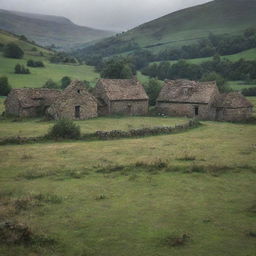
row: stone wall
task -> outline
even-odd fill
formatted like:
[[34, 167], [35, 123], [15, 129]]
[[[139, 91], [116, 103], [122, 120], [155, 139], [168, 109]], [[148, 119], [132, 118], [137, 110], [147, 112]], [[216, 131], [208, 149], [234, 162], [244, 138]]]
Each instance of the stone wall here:
[[[64, 119], [79, 120], [85, 120], [91, 118], [97, 117], [98, 116], [97, 111], [97, 103], [90, 97], [84, 98], [84, 96], [80, 96], [82, 97], [77, 97], [75, 98], [71, 97], [62, 101], [59, 101], [51, 106], [46, 113], [56, 120], [66, 118]], [[76, 106], [80, 106], [80, 116], [78, 119], [75, 115], [75, 110]]]
[[5, 103], [5, 111], [6, 115], [20, 116], [21, 115], [20, 110], [20, 105], [16, 96], [11, 93], [10, 93], [8, 97], [6, 99], [4, 105]]
[[[202, 120], [214, 120], [215, 116], [215, 109], [210, 106], [211, 105], [205, 104], [196, 104], [180, 103], [176, 103], [158, 102], [156, 108], [158, 113], [163, 114], [169, 116], [174, 116], [187, 117], [192, 118], [197, 117]], [[196, 115], [196, 108], [198, 108], [198, 115]]]
[[234, 109], [230, 108], [223, 108], [221, 109], [217, 109], [216, 120], [219, 121], [226, 121], [231, 122], [244, 121], [248, 119], [252, 116], [252, 108], [238, 108]]
[[110, 104], [110, 114], [114, 114], [133, 115], [147, 115], [148, 113], [148, 100], [144, 100], [130, 101], [126, 100], [128, 101], [112, 101]]

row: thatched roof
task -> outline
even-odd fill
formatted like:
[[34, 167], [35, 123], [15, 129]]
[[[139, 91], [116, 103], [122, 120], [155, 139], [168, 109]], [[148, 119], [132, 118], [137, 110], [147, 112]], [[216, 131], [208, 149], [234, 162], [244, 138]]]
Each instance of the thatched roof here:
[[237, 92], [231, 92], [229, 93], [225, 93], [220, 95], [217, 100], [215, 104], [216, 107], [225, 108], [244, 108], [253, 107], [253, 104], [244, 97], [241, 93]]
[[157, 101], [161, 102], [165, 102], [194, 103], [205, 103], [205, 104], [209, 103], [213, 96], [217, 93], [218, 93], [218, 89], [216, 85], [216, 82], [198, 82], [186, 80], [167, 80], [159, 95]]
[[106, 94], [110, 101], [125, 100], [148, 100], [148, 97], [144, 89], [142, 84], [136, 79], [100, 79], [98, 83], [102, 85]]
[[21, 104], [19, 105], [23, 108], [39, 107], [42, 103], [47, 106], [47, 105], [51, 105], [57, 97], [61, 94], [61, 90], [57, 90], [42, 88], [23, 88], [21, 89], [12, 89], [10, 93], [7, 98], [7, 100], [13, 97], [17, 99], [17, 104]]

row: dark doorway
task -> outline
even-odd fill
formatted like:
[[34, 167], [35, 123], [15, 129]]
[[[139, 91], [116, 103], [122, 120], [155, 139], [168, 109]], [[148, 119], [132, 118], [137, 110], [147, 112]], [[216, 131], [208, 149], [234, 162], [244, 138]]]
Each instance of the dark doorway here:
[[127, 107], [128, 114], [131, 115], [132, 113], [132, 107], [130, 103]]
[[199, 107], [197, 106], [194, 108], [195, 112], [195, 116], [198, 116], [199, 114]]
[[80, 106], [75, 106], [75, 118], [80, 118]]

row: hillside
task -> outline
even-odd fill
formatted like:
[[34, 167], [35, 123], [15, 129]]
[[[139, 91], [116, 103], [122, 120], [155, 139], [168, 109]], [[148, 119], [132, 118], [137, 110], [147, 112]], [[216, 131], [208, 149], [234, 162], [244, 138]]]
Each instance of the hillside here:
[[[86, 65], [78, 65], [56, 64], [50, 63], [47, 58], [53, 53], [43, 48], [21, 40], [16, 36], [7, 32], [0, 30], [0, 41], [5, 44], [9, 42], [14, 42], [18, 45], [24, 50], [25, 54], [23, 59], [15, 59], [7, 58], [3, 57], [0, 51], [0, 76], [8, 76], [9, 81], [13, 88], [32, 87], [41, 87], [48, 79], [52, 79], [57, 82], [59, 82], [63, 76], [69, 76], [73, 79], [88, 80], [86, 81], [95, 82], [99, 75], [95, 72], [93, 67], [90, 67]], [[28, 59], [31, 59], [44, 62], [45, 66], [44, 68], [29, 68], [31, 72], [29, 75], [17, 74], [14, 73], [14, 68], [17, 63], [24, 65], [26, 65]], [[42, 52], [43, 56], [39, 53]]]
[[25, 35], [29, 39], [35, 41], [41, 45], [46, 46], [53, 44], [64, 49], [68, 49], [96, 40], [112, 35], [113, 33], [109, 31], [104, 31], [91, 28], [87, 27], [79, 26], [73, 23], [69, 20], [63, 17], [35, 14], [16, 12], [4, 10], [0, 10], [0, 29], [6, 30], [19, 35]]
[[207, 37], [210, 33], [219, 34], [223, 34], [227, 33], [232, 34], [237, 34], [249, 27], [256, 26], [256, 17], [255, 13], [256, 9], [256, 0], [216, 0], [208, 3], [181, 10], [144, 24], [137, 27], [125, 33], [120, 34], [119, 36], [106, 39], [95, 45], [95, 51], [105, 51], [116, 53], [121, 53], [133, 50], [139, 47], [154, 51], [158, 51], [170, 47], [175, 47], [190, 44], [202, 38]]

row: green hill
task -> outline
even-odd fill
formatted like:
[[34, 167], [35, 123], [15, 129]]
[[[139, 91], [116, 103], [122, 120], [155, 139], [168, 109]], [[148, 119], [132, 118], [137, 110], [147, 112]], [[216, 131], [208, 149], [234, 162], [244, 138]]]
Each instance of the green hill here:
[[95, 45], [97, 50], [107, 51], [113, 53], [113, 54], [127, 52], [140, 47], [154, 51], [158, 51], [168, 47], [176, 47], [190, 44], [200, 39], [207, 37], [209, 33], [220, 34], [238, 34], [249, 27], [256, 26], [256, 17], [255, 13], [256, 9], [256, 0], [216, 0], [207, 3], [178, 11], [139, 26], [125, 33], [120, 34], [117, 36], [103, 40]]
[[28, 38], [44, 46], [53, 44], [64, 49], [68, 49], [96, 40], [101, 39], [105, 37], [111, 36], [113, 33], [109, 31], [105, 31], [76, 25], [69, 20], [63, 17], [36, 14], [8, 11], [0, 9], [0, 29], [6, 30], [19, 35], [24, 35]]
[[[25, 54], [23, 59], [15, 59], [7, 58], [3, 57], [0, 51], [0, 76], [8, 76], [9, 81], [13, 88], [32, 87], [41, 87], [48, 79], [52, 79], [57, 82], [59, 82], [63, 76], [69, 76], [73, 79], [87, 80], [94, 83], [99, 76], [94, 70], [94, 68], [86, 65], [79, 65], [57, 64], [53, 64], [48, 61], [48, 57], [53, 53], [41, 47], [37, 46], [25, 41], [20, 40], [17, 36], [11, 34], [0, 30], [0, 41], [5, 44], [9, 42], [14, 42], [20, 46], [24, 50]], [[39, 60], [44, 62], [46, 68], [33, 68], [29, 67], [31, 74], [27, 75], [14, 73], [14, 68], [17, 63], [21, 64], [26, 65], [28, 59]], [[42, 52], [43, 56], [39, 53]]]

